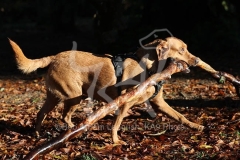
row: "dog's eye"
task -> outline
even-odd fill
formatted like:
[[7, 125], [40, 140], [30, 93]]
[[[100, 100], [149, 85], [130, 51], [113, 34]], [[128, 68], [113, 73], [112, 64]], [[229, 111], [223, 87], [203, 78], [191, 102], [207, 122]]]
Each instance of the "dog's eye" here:
[[182, 55], [185, 51], [185, 50], [182, 46], [182, 49], [181, 47], [179, 51]]

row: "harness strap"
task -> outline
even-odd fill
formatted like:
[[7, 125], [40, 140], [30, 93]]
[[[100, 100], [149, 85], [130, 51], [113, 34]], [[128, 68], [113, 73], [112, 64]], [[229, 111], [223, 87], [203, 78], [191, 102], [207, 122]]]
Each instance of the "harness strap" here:
[[[115, 70], [115, 74], [117, 78], [117, 83], [121, 82], [123, 73], [123, 63], [125, 59], [130, 58], [135, 59], [133, 60], [138, 60], [138, 56], [137, 58], [136, 53], [123, 53], [125, 54], [121, 54], [113, 55], [112, 62], [114, 66]], [[121, 95], [121, 86], [116, 87], [118, 88], [118, 94]]]
[[165, 82], [163, 79], [162, 81], [161, 81], [155, 85], [154, 84], [155, 90], [154, 94], [148, 99], [151, 100], [152, 99], [158, 94], [162, 87]]
[[[115, 74], [117, 78], [117, 83], [121, 82], [123, 73], [123, 63], [125, 59], [130, 58], [131, 58], [135, 60], [139, 60], [139, 59], [136, 55], [136, 53], [130, 53], [132, 54], [126, 53], [122, 54], [114, 55], [112, 59], [112, 62], [114, 66], [115, 70]], [[154, 84], [155, 89], [155, 93], [148, 99], [153, 99], [159, 92], [165, 82], [166, 81], [161, 81], [155, 85]], [[120, 86], [116, 87], [118, 88], [118, 94], [121, 95], [121, 88]], [[149, 72], [149, 75], [151, 75], [153, 74]]]
[[[117, 83], [121, 82], [123, 73], [123, 63], [124, 59], [120, 56], [118, 55], [114, 56], [113, 57], [112, 62], [114, 66], [115, 70], [115, 74], [117, 78]], [[119, 86], [117, 87], [118, 91], [118, 95], [121, 95], [121, 87]]]

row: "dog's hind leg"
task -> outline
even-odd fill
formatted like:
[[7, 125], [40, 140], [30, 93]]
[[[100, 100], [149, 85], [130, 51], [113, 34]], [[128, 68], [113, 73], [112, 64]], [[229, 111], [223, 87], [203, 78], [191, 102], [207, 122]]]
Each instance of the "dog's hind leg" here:
[[72, 128], [74, 125], [71, 120], [72, 116], [72, 115], [79, 106], [79, 104], [81, 100], [81, 96], [76, 96], [78, 97], [71, 98], [64, 101], [64, 105], [63, 116], [64, 121], [67, 123], [70, 128]]
[[46, 100], [44, 104], [40, 110], [37, 115], [36, 125], [35, 130], [36, 130], [36, 134], [38, 137], [41, 129], [41, 127], [42, 123], [49, 112], [59, 103], [59, 99], [53, 95], [50, 91], [47, 91], [47, 96]]

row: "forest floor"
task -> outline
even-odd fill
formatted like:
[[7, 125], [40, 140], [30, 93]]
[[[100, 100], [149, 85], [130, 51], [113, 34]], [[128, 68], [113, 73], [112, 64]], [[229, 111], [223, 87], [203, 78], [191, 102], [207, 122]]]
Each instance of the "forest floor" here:
[[[211, 79], [189, 79], [174, 77], [168, 80], [164, 86], [164, 96], [167, 102], [175, 109], [181, 113], [188, 119], [194, 122], [204, 125], [207, 129], [203, 132], [194, 131], [172, 120], [162, 113], [157, 113], [156, 117], [151, 117], [150, 111], [146, 112], [143, 108], [136, 107], [132, 111], [132, 115], [124, 119], [119, 132], [119, 136], [129, 145], [123, 146], [116, 146], [112, 144], [111, 135], [111, 128], [113, 120], [113, 116], [108, 116], [96, 123], [91, 130], [82, 136], [74, 139], [68, 142], [62, 147], [47, 154], [45, 158], [54, 159], [80, 159], [87, 156], [94, 157], [97, 159], [179, 159], [236, 159], [240, 157], [240, 107], [239, 98], [236, 96], [234, 87], [230, 84], [217, 84], [215, 80]], [[32, 78], [15, 77], [7, 78], [3, 77], [0, 81], [0, 95], [1, 99], [0, 104], [0, 155], [1, 159], [20, 159], [35, 147], [57, 136], [67, 128], [66, 124], [61, 121], [61, 115], [63, 108], [61, 104], [52, 111], [47, 117], [42, 126], [42, 135], [39, 139], [34, 136], [34, 126], [37, 113], [45, 100], [46, 94], [43, 76], [30, 77]], [[100, 104], [96, 101], [92, 102], [87, 99], [80, 103], [82, 107], [73, 115], [73, 122], [77, 125], [86, 115], [86, 111], [89, 111], [89, 104], [96, 105]], [[159, 135], [153, 135], [158, 133], [162, 133]]]

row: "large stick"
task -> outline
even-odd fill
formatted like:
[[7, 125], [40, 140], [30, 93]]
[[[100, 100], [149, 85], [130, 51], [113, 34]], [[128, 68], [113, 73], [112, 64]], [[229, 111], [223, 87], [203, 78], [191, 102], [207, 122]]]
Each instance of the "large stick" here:
[[216, 78], [217, 79], [219, 79], [219, 83], [224, 83], [226, 79], [227, 80], [230, 81], [234, 86], [236, 88], [236, 92], [239, 97], [240, 97], [240, 80], [236, 78], [232, 75], [228, 73], [220, 71], [217, 71], [214, 69], [209, 65], [203, 61], [199, 58], [197, 58], [196, 61], [196, 66], [197, 66], [203, 69], [212, 74], [212, 76]]
[[24, 158], [26, 160], [31, 160], [39, 157], [40, 154], [45, 154], [59, 147], [65, 143], [65, 142], [70, 140], [74, 138], [75, 137], [80, 136], [82, 133], [87, 131], [94, 123], [103, 118], [107, 115], [115, 111], [125, 104], [126, 103], [133, 102], [137, 102], [139, 98], [143, 95], [145, 90], [154, 85], [162, 80], [168, 79], [171, 78], [172, 74], [186, 70], [188, 67], [186, 63], [182, 61], [177, 61], [179, 62], [171, 62], [169, 66], [164, 70], [160, 73], [157, 73], [148, 78], [145, 82], [141, 83], [137, 88], [118, 97], [116, 99], [102, 107], [97, 110], [90, 115], [81, 123], [72, 129], [70, 129], [63, 133], [58, 137], [52, 140], [41, 146], [37, 147], [28, 153]]

